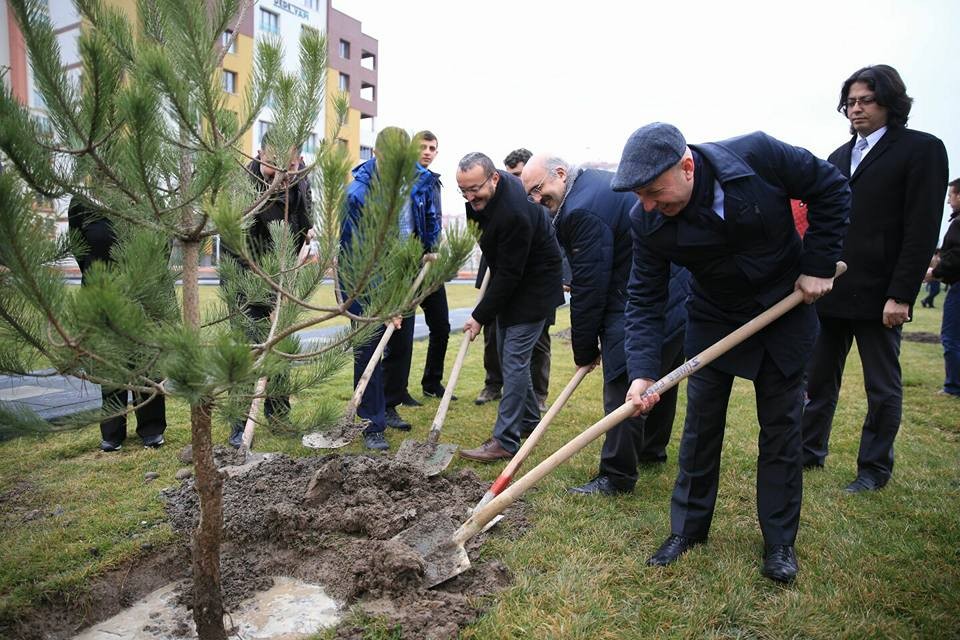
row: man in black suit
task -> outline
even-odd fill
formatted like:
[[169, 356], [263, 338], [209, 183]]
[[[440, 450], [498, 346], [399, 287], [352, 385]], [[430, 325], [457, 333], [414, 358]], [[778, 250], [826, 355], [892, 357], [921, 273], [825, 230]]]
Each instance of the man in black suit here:
[[876, 490], [884, 486], [891, 477], [894, 459], [893, 444], [901, 422], [902, 392], [899, 358], [902, 324], [910, 320], [912, 308], [937, 243], [945, 189], [948, 180], [946, 151], [942, 142], [934, 136], [906, 128], [912, 101], [898, 72], [885, 64], [856, 70], [842, 85], [838, 110], [850, 120], [852, 138], [832, 153], [828, 160], [849, 178], [853, 204], [843, 258], [850, 268], [831, 294], [816, 304], [822, 327], [808, 370], [808, 403], [803, 416], [804, 467], [822, 467], [828, 452], [828, 442], [846, 359], [854, 338], [861, 358], [868, 405], [859, 449], [857, 478], [844, 489], [851, 493]]
[[485, 462], [511, 458], [519, 448], [521, 439], [529, 434], [540, 420], [540, 413], [531, 378], [530, 364], [533, 349], [545, 326], [554, 323], [556, 307], [563, 303], [560, 250], [553, 229], [542, 208], [529, 200], [520, 180], [506, 172], [497, 170], [488, 156], [474, 151], [460, 160], [456, 177], [459, 189], [466, 201], [466, 218], [477, 223], [481, 231], [479, 244], [491, 272], [487, 290], [464, 325], [464, 330], [474, 340], [485, 324], [495, 321], [503, 380], [502, 396], [492, 437], [475, 449], [459, 451], [462, 457]]
[[[671, 502], [671, 534], [647, 562], [651, 565], [667, 565], [707, 538], [717, 497], [721, 450], [729, 398], [735, 376], [753, 380], [760, 428], [757, 473], [757, 511], [765, 545], [762, 575], [780, 582], [791, 582], [798, 572], [794, 545], [799, 523], [802, 488], [800, 420], [803, 408], [803, 371], [816, 339], [817, 317], [810, 303], [830, 291], [846, 228], [851, 196], [845, 180], [836, 168], [807, 152], [759, 132], [720, 142], [687, 146], [682, 134], [672, 125], [653, 123], [634, 132], [626, 144], [612, 189], [633, 192], [641, 199], [631, 212], [634, 233], [633, 270], [628, 291], [627, 327], [647, 332], [627, 357], [631, 383], [626, 400], [646, 412], [657, 399], [642, 396], [659, 375], [671, 263], [685, 266], [693, 276], [684, 350], [691, 358], [796, 290], [802, 291], [805, 302], [689, 377], [687, 385], [687, 413], [679, 451], [678, 474]], [[802, 241], [796, 231], [790, 198], [807, 202], [809, 226]]]

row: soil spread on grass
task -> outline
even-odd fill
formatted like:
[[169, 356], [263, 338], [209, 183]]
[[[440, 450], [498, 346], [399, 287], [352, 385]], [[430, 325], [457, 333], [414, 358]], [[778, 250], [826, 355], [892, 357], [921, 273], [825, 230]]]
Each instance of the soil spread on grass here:
[[913, 342], [934, 344], [938, 344], [942, 341], [940, 337], [937, 333], [926, 332], [904, 331], [902, 335], [903, 340]]
[[[350, 611], [336, 631], [336, 638], [363, 638], [362, 621], [379, 618], [375, 625], [399, 630], [403, 638], [455, 638], [459, 629], [475, 620], [490, 603], [490, 596], [507, 587], [513, 578], [505, 566], [495, 558], [475, 558], [477, 550], [489, 536], [516, 537], [528, 526], [522, 502], [508, 508], [504, 522], [466, 544], [473, 565], [463, 574], [433, 589], [423, 588], [423, 559], [414, 551], [390, 538], [427, 517], [444, 517], [455, 523], [462, 522], [489, 486], [468, 469], [427, 478], [418, 467], [388, 455], [374, 456], [333, 455], [297, 459], [279, 455], [224, 480], [224, 532], [220, 566], [225, 610], [235, 610], [243, 600], [273, 585], [272, 576], [286, 576], [321, 585], [330, 596], [346, 604]], [[88, 595], [81, 599], [71, 598], [54, 599], [18, 624], [18, 638], [68, 638], [79, 629], [117, 613], [115, 601], [120, 590], [126, 605], [173, 579], [188, 578], [179, 597], [184, 604], [191, 602], [188, 539], [197, 522], [199, 503], [192, 478], [162, 492], [172, 526], [183, 535], [183, 543], [175, 549], [130, 563], [117, 573], [92, 580]], [[231, 451], [218, 447], [216, 458], [219, 467], [235, 463]], [[43, 622], [56, 609], [57, 626]]]

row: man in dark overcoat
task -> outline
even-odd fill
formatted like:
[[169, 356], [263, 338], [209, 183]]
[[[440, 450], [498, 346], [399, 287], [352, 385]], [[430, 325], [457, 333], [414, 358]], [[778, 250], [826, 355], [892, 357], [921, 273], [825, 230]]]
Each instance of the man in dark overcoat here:
[[[627, 285], [632, 263], [632, 245], [629, 214], [637, 200], [632, 194], [613, 192], [610, 185], [613, 174], [605, 171], [573, 167], [561, 158], [550, 154], [536, 154], [526, 164], [520, 177], [530, 198], [550, 210], [558, 239], [571, 267], [571, 338], [574, 361], [578, 367], [590, 366], [600, 358], [603, 372], [603, 407], [607, 415], [622, 405], [629, 385], [626, 362], [624, 313], [627, 297]], [[638, 465], [663, 463], [676, 411], [677, 387], [666, 393], [648, 416], [628, 419], [606, 433], [597, 476], [585, 484], [571, 489], [571, 493], [612, 495], [632, 491], [637, 481]], [[668, 305], [666, 337], [661, 350], [662, 375], [683, 363], [683, 330], [686, 318], [685, 303], [689, 290], [689, 272], [678, 268], [671, 280], [671, 301]], [[638, 340], [646, 339], [641, 330], [632, 337]]]
[[519, 448], [521, 439], [530, 433], [539, 421], [540, 413], [531, 378], [530, 365], [532, 351], [545, 326], [554, 323], [556, 307], [563, 303], [561, 258], [554, 231], [542, 208], [528, 200], [520, 180], [505, 171], [496, 170], [489, 156], [474, 152], [463, 157], [458, 165], [457, 178], [459, 189], [466, 200], [466, 216], [480, 226], [479, 245], [492, 274], [486, 292], [464, 325], [464, 330], [475, 339], [482, 327], [495, 319], [503, 380], [503, 389], [492, 437], [473, 450], [461, 450], [461, 457], [487, 462], [511, 458]]
[[[849, 215], [850, 196], [846, 181], [837, 169], [802, 149], [757, 132], [721, 142], [687, 146], [681, 132], [669, 124], [653, 123], [635, 131], [627, 141], [612, 189], [633, 192], [641, 199], [632, 213], [635, 234], [628, 327], [645, 327], [648, 334], [627, 363], [632, 383], [626, 399], [646, 411], [657, 398], [641, 397], [661, 371], [660, 352], [671, 263], [686, 266], [693, 276], [684, 345], [690, 359], [798, 288], [806, 301], [722, 356], [693, 373], [688, 379], [686, 420], [680, 446], [677, 477], [671, 503], [671, 534], [647, 562], [664, 566], [707, 538], [717, 497], [720, 458], [727, 408], [734, 376], [753, 380], [760, 428], [757, 479], [757, 510], [765, 545], [762, 575], [780, 582], [792, 582], [798, 570], [794, 546], [800, 515], [802, 484], [800, 420], [803, 408], [803, 373], [817, 334], [816, 312], [809, 304], [830, 290]], [[801, 243], [791, 213], [790, 198], [807, 202], [809, 227]]]
[[822, 328], [808, 372], [808, 403], [803, 418], [804, 467], [823, 467], [846, 358], [855, 338], [862, 363], [867, 404], [857, 463], [857, 477], [844, 489], [852, 494], [882, 488], [891, 477], [894, 461], [893, 443], [899, 429], [902, 411], [902, 385], [899, 358], [902, 325], [912, 316], [912, 308], [937, 243], [948, 175], [945, 145], [932, 135], [906, 128], [912, 101], [898, 72], [885, 64], [859, 69], [843, 83], [838, 110], [850, 120], [852, 137], [828, 158], [848, 178], [853, 200], [850, 227], [842, 256], [850, 271], [839, 280], [835, 290], [816, 304]]

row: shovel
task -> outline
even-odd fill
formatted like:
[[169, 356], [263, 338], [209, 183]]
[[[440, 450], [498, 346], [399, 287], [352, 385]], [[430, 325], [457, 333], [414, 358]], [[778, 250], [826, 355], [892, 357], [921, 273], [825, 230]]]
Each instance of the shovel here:
[[[441, 431], [466, 354], [471, 341], [469, 332], [465, 332], [460, 347], [436, 415], [426, 441], [422, 443], [414, 440], [405, 440], [401, 445], [396, 455], [397, 459], [421, 469], [427, 477], [437, 475], [447, 468], [458, 447], [454, 444], [438, 444]], [[477, 299], [478, 305], [483, 296], [489, 283], [491, 271], [488, 269], [481, 284]]]
[[[476, 512], [453, 533], [443, 518], [434, 518], [420, 523], [396, 535], [394, 539], [417, 551], [424, 558], [424, 584], [427, 589], [461, 574], [470, 567], [470, 561], [464, 545], [488, 523], [546, 475], [604, 433], [633, 415], [636, 410], [633, 402], [627, 402], [579, 434]], [[803, 294], [798, 289], [770, 308], [654, 383], [645, 391], [644, 397], [666, 391], [773, 322], [802, 302]], [[845, 263], [838, 263], [836, 275], [842, 274], [846, 268]]]
[[520, 466], [538, 442], [554, 418], [560, 411], [586, 375], [593, 369], [595, 364], [578, 368], [573, 377], [550, 407], [541, 420], [486, 493], [474, 508], [473, 512], [483, 507], [504, 490], [509, 485]]
[[[396, 329], [395, 325], [391, 320], [388, 324], [378, 344], [358, 382], [354, 393], [347, 405], [344, 417], [339, 422], [337, 426], [325, 432], [316, 432], [304, 435], [302, 441], [303, 446], [315, 449], [330, 449], [341, 448], [351, 443], [363, 429], [363, 425], [355, 425], [354, 420], [356, 416], [357, 408], [362, 399], [374, 370], [379, 362], [386, 346]], [[425, 254], [422, 261], [423, 265], [408, 293], [408, 300], [412, 300], [426, 276], [430, 266], [437, 258], [436, 253]]]

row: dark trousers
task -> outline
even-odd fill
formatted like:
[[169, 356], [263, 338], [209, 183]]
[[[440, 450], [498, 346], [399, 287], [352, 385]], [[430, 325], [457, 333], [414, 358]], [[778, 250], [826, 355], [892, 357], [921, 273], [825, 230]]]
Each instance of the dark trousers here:
[[499, 325], [497, 329], [504, 383], [493, 435], [508, 452], [515, 453], [519, 449], [521, 440], [529, 435], [540, 421], [540, 415], [531, 379], [531, 358], [534, 347], [543, 329], [544, 321], [506, 326]]
[[407, 386], [412, 359], [413, 342], [415, 323], [415, 315], [404, 316], [400, 329], [396, 329], [388, 341], [383, 354], [382, 364], [383, 374], [383, 391], [386, 407], [395, 407], [403, 401], [408, 394]]
[[[800, 421], [803, 410], [803, 369], [786, 377], [768, 356], [764, 356], [754, 382], [758, 421], [760, 426], [756, 489], [758, 517], [765, 544], [793, 545], [797, 534], [802, 498], [802, 478]], [[708, 535], [717, 497], [721, 453], [728, 404], [734, 376], [708, 366], [689, 376], [687, 390], [687, 414], [679, 451], [678, 474], [671, 502], [671, 530], [675, 534], [703, 540]]]
[[[421, 385], [422, 389], [434, 391], [442, 384], [444, 364], [450, 331], [448, 304], [445, 289], [442, 287], [423, 300], [421, 306], [429, 332], [428, 348]], [[392, 335], [385, 349], [383, 359], [384, 390], [387, 407], [394, 407], [402, 402], [409, 394], [408, 388], [412, 359], [415, 323], [415, 315], [403, 318], [402, 327]]]
[[867, 412], [864, 420], [857, 464], [858, 474], [867, 476], [882, 485], [888, 481], [892, 473], [894, 461], [894, 441], [900, 426], [902, 410], [902, 388], [899, 358], [901, 335], [901, 328], [885, 328], [879, 320], [851, 320], [832, 318], [821, 318], [821, 331], [807, 370], [807, 393], [809, 400], [805, 409], [802, 423], [804, 464], [823, 464], [827, 455], [831, 428], [841, 386], [844, 368], [848, 353], [855, 338], [862, 363], [867, 401]]
[[922, 299], [921, 303], [923, 307], [934, 308], [934, 300], [940, 292], [941, 288], [941, 282], [934, 280], [925, 285], [927, 295]]
[[[607, 432], [601, 452], [599, 474], [608, 476], [613, 484], [619, 488], [629, 490], [637, 483], [637, 465], [649, 462], [662, 462], [667, 459], [666, 448], [669, 442], [676, 411], [678, 388], [675, 386], [661, 396], [660, 400], [646, 417], [629, 418]], [[610, 414], [624, 403], [630, 383], [626, 371], [612, 380], [604, 382], [603, 397], [605, 414]], [[683, 333], [664, 345], [662, 352], [662, 376], [683, 364]]]
[[[357, 408], [357, 415], [362, 419], [370, 421], [370, 425], [365, 429], [365, 433], [383, 432], [386, 428], [385, 413], [384, 381], [382, 364], [378, 363], [374, 369], [363, 396]], [[373, 354], [384, 333], [385, 328], [382, 324], [368, 342], [364, 344], [354, 348], [354, 368], [353, 385], [355, 389]], [[395, 337], [399, 331], [395, 331]]]
[[[136, 433], [141, 438], [163, 434], [166, 428], [165, 409], [165, 396], [158, 395], [136, 410]], [[116, 416], [100, 423], [101, 435], [103, 440], [113, 443], [119, 443], [125, 441], [127, 434], [127, 415]], [[102, 405], [104, 411], [122, 410], [127, 404], [130, 393], [127, 389], [106, 390], [102, 388]], [[140, 405], [147, 396], [135, 392], [133, 396], [135, 405]]]
[[425, 322], [429, 330], [428, 346], [423, 374], [421, 380], [421, 389], [427, 391], [436, 391], [442, 385], [444, 370], [444, 363], [449, 340], [450, 328], [448, 302], [445, 287], [441, 287], [424, 299], [421, 305]]
[[960, 285], [956, 284], [949, 288], [944, 301], [941, 332], [941, 340], [944, 352], [945, 374], [944, 391], [956, 396], [960, 396]]
[[[551, 361], [551, 339], [549, 331], [549, 325], [545, 325], [534, 347], [531, 359], [531, 374], [534, 391], [538, 399], [546, 399], [549, 392], [549, 384]], [[501, 390], [503, 383], [503, 377], [498, 349], [496, 320], [483, 327], [484, 347], [485, 388], [496, 391]]]

